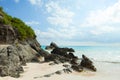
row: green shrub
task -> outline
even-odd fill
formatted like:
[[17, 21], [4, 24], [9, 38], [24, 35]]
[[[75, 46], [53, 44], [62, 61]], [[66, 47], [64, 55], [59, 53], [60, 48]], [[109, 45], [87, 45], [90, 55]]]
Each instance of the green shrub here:
[[11, 16], [4, 12], [2, 7], [0, 7], [0, 15], [2, 15], [3, 19], [0, 19], [0, 23], [10, 25], [18, 30], [18, 32], [20, 35], [20, 39], [23, 40], [30, 38], [35, 38], [35, 34], [32, 28], [24, 23], [23, 21], [18, 18], [14, 17]]

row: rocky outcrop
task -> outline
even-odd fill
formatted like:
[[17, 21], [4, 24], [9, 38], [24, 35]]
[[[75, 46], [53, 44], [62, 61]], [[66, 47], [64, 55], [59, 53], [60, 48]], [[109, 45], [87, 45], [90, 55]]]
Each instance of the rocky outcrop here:
[[84, 55], [82, 55], [82, 60], [80, 65], [91, 70], [96, 71], [96, 69], [94, 65], [93, 64], [93, 63], [89, 58]]
[[[2, 7], [0, 10], [0, 76], [6, 76], [19, 77], [20, 72], [24, 71], [23, 70], [22, 65], [26, 65], [26, 62], [32, 62], [30, 61], [40, 62], [44, 62], [44, 56], [47, 56], [48, 54], [47, 52], [42, 49], [41, 48], [41, 47], [37, 40], [36, 41], [36, 36], [33, 30], [28, 26], [21, 20], [17, 18], [11, 16], [6, 13], [2, 10]], [[9, 47], [7, 47], [1, 48], [2, 44], [5, 45], [9, 45]]]
[[25, 45], [19, 44], [17, 45], [11, 45], [2, 49], [0, 49], [0, 76], [6, 76], [19, 77], [21, 72], [22, 72], [24, 71], [22, 67], [22, 65], [26, 65], [26, 62], [30, 62], [34, 60], [34, 59], [38, 59], [38, 61], [39, 61], [38, 57], [39, 58], [42, 56], [37, 57], [39, 56], [35, 56], [39, 53], [32, 48], [31, 47], [30, 45]]
[[48, 45], [46, 48], [47, 49], [52, 49], [51, 54], [54, 54], [62, 56], [70, 59], [75, 58], [76, 58], [78, 57], [74, 55], [73, 52], [75, 52], [74, 49], [70, 48], [61, 48], [57, 46], [57, 44], [52, 42], [49, 47]]
[[52, 42], [49, 47], [48, 45], [46, 48], [47, 49], [52, 49], [51, 54], [50, 54], [45, 57], [45, 61], [53, 61], [57, 64], [67, 62], [69, 62], [73, 59], [78, 59], [76, 58], [78, 57], [73, 54], [74, 50], [75, 49], [69, 48], [61, 48], [57, 46], [57, 44]]
[[0, 51], [0, 76], [6, 76], [19, 77], [21, 71], [22, 72], [23, 70], [22, 65], [26, 65], [26, 62], [32, 62], [30, 61], [39, 62], [44, 62], [44, 56], [47, 56], [48, 54], [48, 52], [44, 51], [41, 47], [37, 40], [34, 38], [36, 37], [32, 38], [27, 38], [24, 40], [20, 40], [20, 34], [18, 30], [9, 25], [5, 25], [2, 23], [0, 23], [0, 46], [2, 46], [2, 44], [6, 44], [9, 45], [7, 44], [11, 45], [9, 47], [1, 48]]
[[[75, 49], [69, 48], [61, 48], [55, 45], [57, 44], [53, 43], [55, 44], [51, 43], [49, 47], [49, 49], [54, 49], [50, 52], [52, 53], [48, 55], [45, 59], [45, 61], [55, 61], [53, 62], [57, 64], [67, 62], [71, 64], [71, 67], [74, 71], [81, 72], [85, 69], [83, 68], [87, 68], [91, 70], [96, 71], [96, 70], [95, 66], [94, 66], [92, 61], [84, 55], [82, 55], [82, 59], [80, 63], [80, 59], [76, 56], [73, 54], [74, 50]], [[55, 47], [52, 46], [51, 48], [51, 44], [55, 46]]]

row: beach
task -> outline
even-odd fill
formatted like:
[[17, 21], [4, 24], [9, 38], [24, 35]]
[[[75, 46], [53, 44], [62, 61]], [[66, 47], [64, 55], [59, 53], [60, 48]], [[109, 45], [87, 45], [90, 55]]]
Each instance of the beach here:
[[[50, 76], [44, 76], [55, 72], [56, 72], [56, 71], [64, 69], [63, 64], [63, 63], [52, 65], [48, 65], [51, 64], [47, 62], [45, 63], [27, 63], [27, 66], [23, 66], [24, 68], [24, 74], [23, 72], [19, 78], [8, 77], [10, 76], [4, 77], [0, 77], [0, 80], [119, 80], [120, 78], [120, 63], [116, 63], [100, 62], [94, 62], [95, 67], [96, 65], [97, 71], [98, 72], [93, 72], [89, 70], [86, 69], [82, 72], [78, 72], [72, 71], [72, 73], [64, 73], [64, 72], [61, 74], [54, 74]], [[64, 64], [66, 64], [65, 62]]]

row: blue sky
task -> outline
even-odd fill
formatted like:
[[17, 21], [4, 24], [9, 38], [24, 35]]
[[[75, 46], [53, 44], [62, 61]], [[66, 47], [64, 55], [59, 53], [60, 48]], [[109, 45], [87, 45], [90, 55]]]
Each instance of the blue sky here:
[[4, 9], [4, 11], [13, 16], [21, 19], [27, 24], [31, 26], [34, 30], [37, 36], [37, 40], [43, 45], [48, 44], [51, 42], [55, 42], [60, 45], [120, 45], [120, 0], [0, 0], [0, 7], [1, 5]]

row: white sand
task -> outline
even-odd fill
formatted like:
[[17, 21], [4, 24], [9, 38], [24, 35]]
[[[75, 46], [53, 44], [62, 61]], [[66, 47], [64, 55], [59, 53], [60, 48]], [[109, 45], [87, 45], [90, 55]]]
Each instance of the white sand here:
[[0, 49], [2, 49], [10, 45], [5, 44], [7, 45], [0, 45]]
[[120, 80], [120, 64], [106, 63], [99, 62], [95, 62], [95, 66], [97, 67], [98, 71], [96, 72], [92, 72], [88, 70], [80, 73], [76, 72], [73, 72], [69, 74], [65, 73], [63, 73], [60, 75], [55, 74], [50, 76], [50, 77], [35, 78], [33, 77], [38, 77], [51, 73], [56, 72], [57, 70], [61, 70], [65, 67], [62, 66], [63, 64], [56, 65], [58, 64], [53, 65], [49, 65], [49, 63], [27, 63], [27, 66], [24, 66], [25, 72], [21, 74], [21, 77], [20, 78], [4, 77], [0, 77], [0, 80]]

